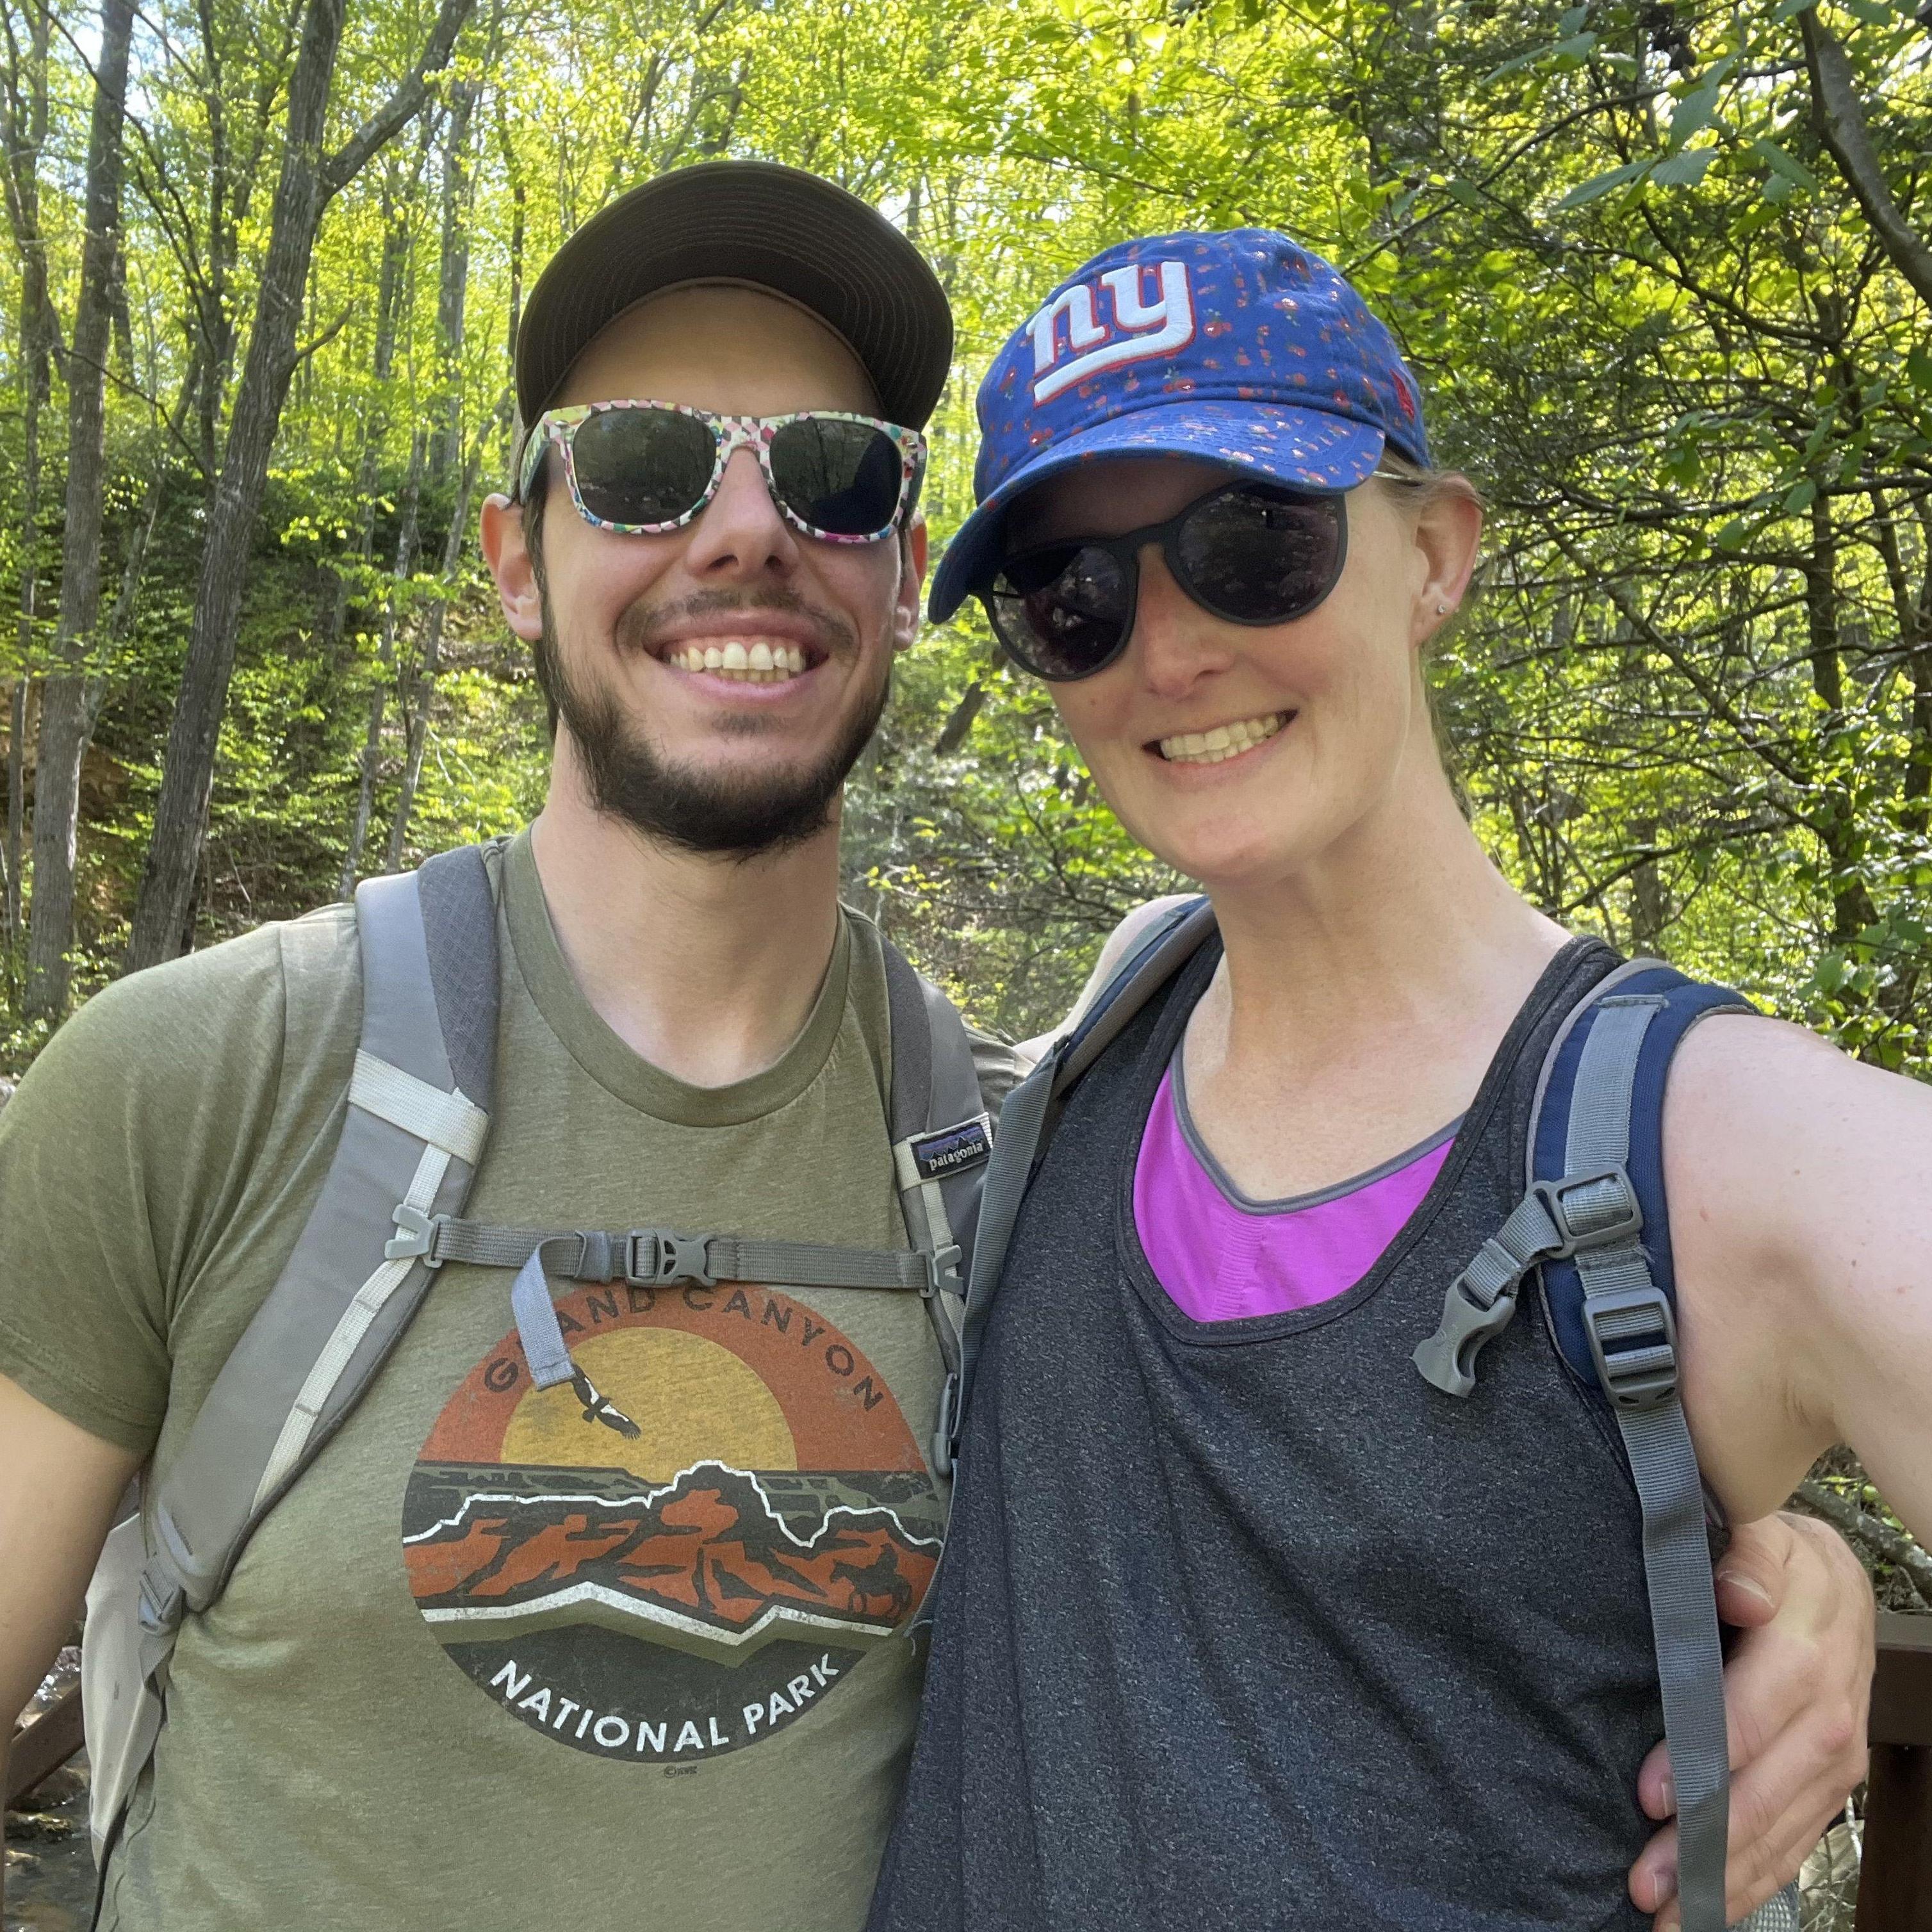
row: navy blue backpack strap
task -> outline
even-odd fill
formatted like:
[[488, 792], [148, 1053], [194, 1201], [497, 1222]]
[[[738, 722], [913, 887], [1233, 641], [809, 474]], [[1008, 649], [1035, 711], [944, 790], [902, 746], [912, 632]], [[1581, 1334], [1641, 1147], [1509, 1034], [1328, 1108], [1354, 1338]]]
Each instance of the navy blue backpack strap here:
[[[1675, 1292], [1664, 1181], [1662, 1123], [1666, 1084], [1674, 1053], [1692, 1028], [1713, 1012], [1754, 1010], [1735, 992], [1692, 981], [1660, 962], [1640, 959], [1616, 970], [1586, 992], [1558, 1030], [1540, 1072], [1528, 1136], [1526, 1195], [1502, 1228], [1449, 1288], [1442, 1326], [1414, 1352], [1418, 1370], [1444, 1393], [1463, 1398], [1474, 1388], [1477, 1354], [1508, 1322], [1524, 1275], [1538, 1269], [1550, 1328], [1567, 1368], [1610, 1409], [1622, 1438], [1642, 1513], [1645, 1569], [1666, 1730], [1678, 1800], [1679, 1895], [1685, 1932], [1723, 1932], [1728, 1831], [1728, 1761], [1722, 1669], [1702, 1484], [1680, 1396]], [[1742, 1922], [1756, 1932], [1782, 1932], [1798, 1924], [1795, 1892], [1788, 1889]]]
[[[1677, 1048], [1696, 1023], [1714, 1013], [1754, 1012], [1750, 1003], [1728, 988], [1694, 980], [1655, 960], [1639, 959], [1610, 974], [1572, 1012], [1552, 1043], [1540, 1081], [1527, 1155], [1526, 1183], [1556, 1187], [1572, 1170], [1568, 1159], [1571, 1097], [1588, 1038], [1606, 1001], [1645, 1000], [1650, 1014], [1638, 1043], [1630, 1094], [1625, 1173], [1640, 1220], [1642, 1244], [1652, 1280], [1675, 1320], [1676, 1284], [1664, 1186], [1661, 1124], [1666, 1082]], [[1585, 1296], [1579, 1255], [1546, 1258], [1541, 1268], [1541, 1290], [1550, 1329], [1565, 1364], [1586, 1386], [1610, 1396], [1584, 1312]], [[1640, 1364], [1618, 1364], [1614, 1347], [1609, 1363], [1613, 1381], [1641, 1376]]]

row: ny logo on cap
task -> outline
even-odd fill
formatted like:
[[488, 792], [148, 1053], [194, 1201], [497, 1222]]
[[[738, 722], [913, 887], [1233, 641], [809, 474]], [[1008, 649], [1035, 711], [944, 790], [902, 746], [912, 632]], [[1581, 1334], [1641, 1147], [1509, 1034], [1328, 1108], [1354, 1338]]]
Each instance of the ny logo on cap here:
[[[1074, 284], [1041, 308], [1026, 324], [1032, 338], [1035, 375], [1033, 398], [1040, 405], [1093, 374], [1124, 364], [1172, 353], [1192, 340], [1195, 323], [1186, 265], [1178, 260], [1153, 264], [1133, 264], [1108, 271], [1098, 278], [1101, 289], [1111, 298], [1112, 327], [1098, 319], [1096, 290], [1085, 284]], [[1144, 302], [1143, 268], [1158, 268], [1160, 295], [1153, 303]], [[1063, 362], [1060, 319], [1066, 318], [1066, 342], [1072, 357]]]

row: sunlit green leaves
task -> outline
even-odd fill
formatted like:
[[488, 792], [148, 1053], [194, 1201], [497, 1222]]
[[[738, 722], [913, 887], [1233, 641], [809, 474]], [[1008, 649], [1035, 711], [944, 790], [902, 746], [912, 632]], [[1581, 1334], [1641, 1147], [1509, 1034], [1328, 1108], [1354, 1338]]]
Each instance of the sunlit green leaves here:
[[1819, 191], [1819, 182], [1810, 170], [1790, 155], [1780, 145], [1766, 136], [1756, 136], [1749, 143], [1751, 150], [1765, 162], [1777, 182], [1810, 194]]
[[1666, 152], [1674, 155], [1694, 136], [1709, 127], [1715, 118], [1722, 89], [1721, 74], [1712, 76], [1677, 101], [1670, 121]]
[[1618, 190], [1635, 184], [1649, 175], [1657, 164], [1648, 159], [1627, 163], [1596, 176], [1568, 191], [1556, 205], [1563, 211], [1582, 207]]
[[[1437, 664], [1474, 820], [1508, 872], [1563, 918], [1653, 944], [1918, 1066], [1930, 1006], [1897, 958], [1824, 992], [1810, 962], [1832, 948], [1858, 963], [1845, 880], [1864, 890], [1896, 954], [1932, 890], [1927, 830], [1908, 798], [1912, 664], [1877, 537], [1882, 496], [1907, 581], [1922, 583], [1932, 367], [1924, 314], [1874, 253], [1870, 231], [1813, 131], [1793, 5], [1731, 10], [1688, 0], [1640, 24], [1626, 5], [1294, 9], [1266, 0], [517, 0], [460, 68], [482, 79], [463, 386], [465, 436], [484, 427], [501, 391], [511, 301], [560, 239], [638, 176], [718, 153], [765, 154], [831, 174], [911, 224], [949, 283], [959, 324], [958, 368], [935, 420], [928, 508], [940, 544], [971, 506], [974, 384], [994, 348], [1050, 284], [1094, 250], [1132, 232], [1250, 220], [1281, 225], [1348, 266], [1421, 373], [1438, 448], [1476, 472], [1492, 498], [1487, 591]], [[448, 479], [424, 495], [424, 558], [399, 584], [392, 567], [411, 434], [436, 403], [436, 167], [413, 130], [332, 212], [318, 250], [302, 339], [349, 320], [299, 374], [284, 431], [215, 806], [214, 928], [301, 904], [331, 890], [370, 695], [404, 687], [378, 653], [392, 600], [406, 647], [439, 602], [451, 629], [419, 812], [423, 845], [510, 824], [540, 797], [548, 749], [526, 652], [508, 643], [472, 556], [446, 590], [436, 567], [453, 500]], [[970, 613], [914, 651], [848, 807], [851, 891], [987, 1013], [1018, 1029], [1046, 1017], [1114, 912], [1163, 879], [1102, 808], [1044, 693], [1000, 668]], [[226, 308], [246, 314], [274, 160], [240, 198], [257, 109], [274, 125], [290, 1], [206, 0], [227, 91], [196, 82], [196, 9], [169, 0], [161, 13], [182, 64], [153, 70], [129, 215], [132, 386], [112, 392], [120, 481], [109, 534], [121, 556], [158, 448], [178, 466], [89, 800], [94, 939], [106, 944], [136, 868], [202, 525], [194, 416], [172, 442], [136, 393], [170, 400], [196, 314], [216, 98], [226, 105], [237, 211]], [[1830, 12], [1859, 67], [1897, 192], [1923, 194], [1903, 158], [1932, 150], [1932, 107], [1910, 8]], [[1814, 686], [1804, 578], [1818, 517], [1829, 540], [1844, 694], [1835, 718]], [[364, 110], [422, 3], [352, 20], [342, 117]], [[386, 196], [406, 246], [393, 370], [372, 370]], [[18, 415], [0, 412], [0, 499], [16, 488]], [[84, 146], [85, 78], [74, 68], [64, 95], [70, 154]], [[976, 681], [983, 700], [958, 752], [934, 748]], [[0, 517], [0, 582], [19, 580], [11, 500]], [[55, 258], [71, 283], [72, 208], [56, 225]], [[378, 820], [395, 796], [393, 707]], [[1834, 790], [1850, 800], [1848, 832], [1820, 812]]]
[[1701, 182], [1711, 164], [1718, 157], [1714, 147], [1677, 152], [1657, 162], [1650, 170], [1649, 178], [1658, 185], [1665, 187], [1694, 186]]

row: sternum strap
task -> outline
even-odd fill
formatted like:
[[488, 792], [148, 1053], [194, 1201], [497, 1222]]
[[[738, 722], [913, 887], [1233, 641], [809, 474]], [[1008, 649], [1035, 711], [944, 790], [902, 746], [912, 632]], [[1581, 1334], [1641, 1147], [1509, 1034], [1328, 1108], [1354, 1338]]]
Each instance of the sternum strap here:
[[830, 1244], [712, 1234], [686, 1235], [652, 1228], [615, 1231], [562, 1230], [500, 1226], [446, 1216], [426, 1220], [418, 1228], [400, 1219], [392, 1254], [414, 1252], [436, 1267], [448, 1261], [520, 1271], [541, 1247], [544, 1272], [554, 1279], [604, 1282], [616, 1280], [657, 1284], [734, 1281], [759, 1285], [923, 1292], [930, 1282], [930, 1263], [926, 1256], [914, 1252], [866, 1250]]

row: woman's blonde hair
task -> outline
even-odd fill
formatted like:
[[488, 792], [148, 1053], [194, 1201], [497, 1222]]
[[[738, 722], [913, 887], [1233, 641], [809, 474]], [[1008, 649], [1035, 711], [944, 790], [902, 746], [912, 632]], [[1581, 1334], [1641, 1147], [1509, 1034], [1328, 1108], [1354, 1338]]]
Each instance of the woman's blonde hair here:
[[1419, 513], [1432, 502], [1450, 496], [1460, 496], [1486, 510], [1487, 503], [1474, 483], [1461, 472], [1440, 470], [1419, 465], [1386, 446], [1374, 474], [1393, 486], [1399, 500], [1413, 512]]

